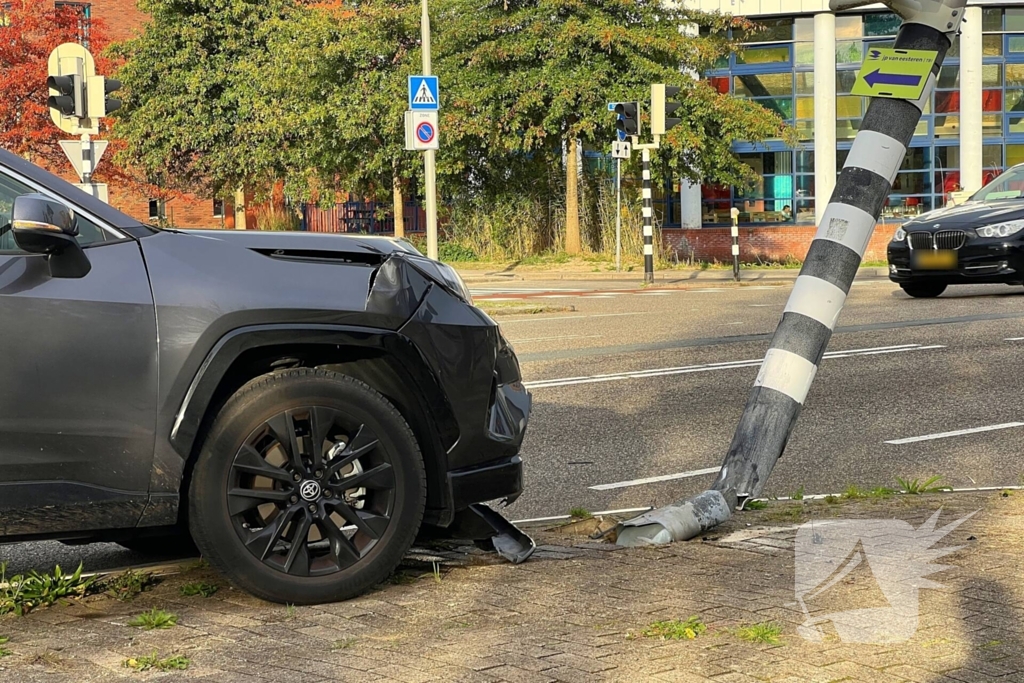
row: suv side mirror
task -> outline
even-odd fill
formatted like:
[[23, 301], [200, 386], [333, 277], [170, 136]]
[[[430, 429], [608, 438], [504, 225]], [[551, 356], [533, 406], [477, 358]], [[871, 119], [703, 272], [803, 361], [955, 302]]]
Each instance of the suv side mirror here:
[[27, 252], [46, 255], [52, 278], [82, 278], [90, 272], [91, 264], [75, 238], [78, 234], [77, 219], [70, 208], [42, 194], [34, 193], [17, 196], [13, 205], [11, 229], [18, 247]]

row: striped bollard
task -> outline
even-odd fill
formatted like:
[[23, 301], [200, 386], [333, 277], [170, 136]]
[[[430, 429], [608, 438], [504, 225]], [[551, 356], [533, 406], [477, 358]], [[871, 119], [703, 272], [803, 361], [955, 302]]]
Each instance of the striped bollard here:
[[739, 211], [735, 206], [730, 210], [732, 221], [731, 230], [732, 244], [733, 270], [734, 280], [738, 282], [740, 278], [739, 269], [739, 256], [738, 231], [738, 221]]
[[[760, 495], [792, 432], [883, 206], [921, 116], [930, 99], [940, 67], [962, 20], [966, 0], [922, 1], [888, 0], [884, 2], [906, 20], [897, 34], [894, 49], [935, 51], [936, 57], [919, 100], [873, 98], [836, 185], [764, 359], [717, 480], [709, 490], [678, 503], [624, 522], [619, 532], [619, 545], [639, 545], [689, 539], [729, 518], [731, 510]], [[831, 0], [830, 9], [837, 11], [867, 4], [869, 0]]]
[[644, 256], [644, 283], [653, 283], [654, 279], [653, 256], [653, 217], [650, 166], [650, 150], [645, 147], [642, 151], [642, 204], [643, 226]]

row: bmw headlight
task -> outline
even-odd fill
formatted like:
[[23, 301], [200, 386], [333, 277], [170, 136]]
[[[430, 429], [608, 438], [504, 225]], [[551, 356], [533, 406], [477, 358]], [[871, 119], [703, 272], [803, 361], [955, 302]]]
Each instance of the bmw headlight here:
[[440, 262], [421, 257], [410, 257], [410, 261], [425, 275], [438, 284], [444, 287], [453, 294], [469, 304], [473, 303], [471, 292], [459, 274], [451, 267]]
[[1017, 233], [1024, 229], [1024, 220], [1015, 220], [1002, 223], [976, 228], [977, 234], [982, 237], [999, 238], [1005, 238]]
[[892, 241], [897, 242], [903, 242], [906, 237], [906, 232], [902, 227], [898, 227], [893, 236]]

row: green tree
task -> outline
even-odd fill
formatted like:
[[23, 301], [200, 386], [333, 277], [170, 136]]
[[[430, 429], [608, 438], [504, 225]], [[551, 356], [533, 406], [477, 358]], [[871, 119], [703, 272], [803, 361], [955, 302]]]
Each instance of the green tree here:
[[[445, 113], [443, 160], [447, 163], [456, 153], [464, 160], [523, 155], [544, 159], [548, 166], [562, 166], [565, 158], [566, 249], [572, 254], [580, 250], [577, 163], [579, 144], [604, 149], [614, 134], [614, 117], [606, 110], [607, 101], [648, 101], [650, 84], [662, 82], [683, 86], [682, 122], [668, 140], [672, 166], [685, 176], [711, 182], [749, 179], [749, 172], [728, 149], [736, 139], [758, 141], [782, 133], [782, 122], [776, 115], [751, 102], [733, 99], [681, 73], [681, 69], [703, 74], [736, 47], [725, 34], [730, 26], [754, 28], [747, 22], [722, 15], [702, 13], [658, 0], [493, 0], [480, 4], [477, 0], [449, 0], [435, 4], [439, 27], [437, 68], [450, 92]], [[683, 26], [701, 27], [699, 35], [688, 35]]]

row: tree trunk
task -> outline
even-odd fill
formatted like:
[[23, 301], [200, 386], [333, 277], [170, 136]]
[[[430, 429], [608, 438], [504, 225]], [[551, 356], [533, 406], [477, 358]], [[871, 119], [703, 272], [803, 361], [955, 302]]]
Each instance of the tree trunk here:
[[401, 238], [405, 236], [404, 229], [404, 205], [403, 182], [398, 172], [398, 166], [396, 162], [393, 166], [393, 206], [394, 228], [394, 237]]
[[578, 182], [577, 147], [578, 142], [575, 136], [570, 136], [567, 141], [566, 170], [566, 195], [565, 248], [567, 253], [572, 255], [579, 254], [581, 250], [581, 241], [579, 217]]

